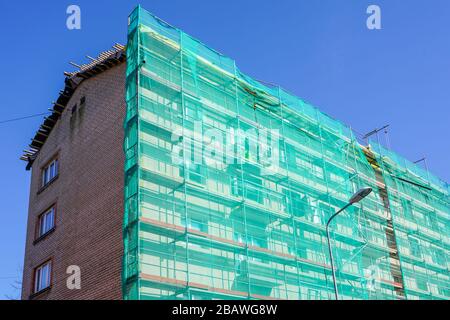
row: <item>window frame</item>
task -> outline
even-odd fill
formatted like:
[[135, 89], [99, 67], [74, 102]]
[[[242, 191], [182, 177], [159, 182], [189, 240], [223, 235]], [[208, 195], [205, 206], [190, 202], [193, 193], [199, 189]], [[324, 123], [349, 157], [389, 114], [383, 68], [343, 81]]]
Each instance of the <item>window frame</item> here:
[[419, 240], [413, 237], [409, 237], [409, 241], [410, 255], [416, 258], [422, 259], [423, 258], [422, 251], [420, 248], [421, 246], [421, 244]]
[[[53, 275], [53, 260], [54, 259], [50, 258], [45, 261], [37, 266], [37, 267], [33, 268], [33, 274], [32, 281], [31, 294], [30, 298], [31, 298], [50, 289], [52, 287]], [[49, 265], [49, 268], [47, 276], [48, 278], [48, 283], [46, 287], [40, 288], [37, 286], [38, 282], [38, 278], [37, 278], [39, 270], [42, 270], [44, 266], [46, 266]]]
[[[56, 226], [56, 219], [57, 209], [56, 202], [49, 207], [37, 216], [37, 219], [35, 227], [35, 239], [33, 244], [35, 244], [40, 241], [42, 240], [55, 230]], [[42, 220], [43, 216], [44, 216], [50, 212], [51, 210], [53, 213], [52, 221], [52, 225], [49, 229], [42, 233], [41, 232], [41, 228]]]
[[[44, 166], [41, 167], [40, 184], [41, 190], [45, 188], [53, 182], [59, 175], [59, 159], [58, 155], [54, 155]], [[55, 165], [53, 168], [53, 172], [54, 172], [53, 176], [50, 175], [51, 173], [50, 169], [53, 164]]]

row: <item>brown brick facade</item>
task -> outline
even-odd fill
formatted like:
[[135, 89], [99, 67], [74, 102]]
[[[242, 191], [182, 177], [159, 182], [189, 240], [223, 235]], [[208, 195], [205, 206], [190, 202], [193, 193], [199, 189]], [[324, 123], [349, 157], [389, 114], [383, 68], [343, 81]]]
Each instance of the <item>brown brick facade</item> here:
[[[125, 113], [124, 91], [125, 85], [125, 62], [92, 78], [84, 81], [75, 92], [65, 110], [33, 163], [30, 196], [22, 294], [22, 299], [29, 299], [32, 292], [33, 269], [51, 257], [53, 263], [51, 289], [33, 298], [38, 299], [121, 299], [121, 268], [123, 248], [122, 238], [123, 194], [123, 120]], [[56, 204], [56, 227], [54, 231], [39, 242], [34, 243], [37, 217], [52, 204]], [[41, 191], [41, 169], [54, 155], [58, 155], [59, 163], [59, 176], [48, 187]], [[69, 265], [78, 265], [81, 269], [81, 290], [69, 290], [66, 285], [67, 276], [66, 270]], [[86, 96], [86, 104], [81, 108], [80, 99]], [[73, 114], [71, 109], [76, 103], [78, 107]]]

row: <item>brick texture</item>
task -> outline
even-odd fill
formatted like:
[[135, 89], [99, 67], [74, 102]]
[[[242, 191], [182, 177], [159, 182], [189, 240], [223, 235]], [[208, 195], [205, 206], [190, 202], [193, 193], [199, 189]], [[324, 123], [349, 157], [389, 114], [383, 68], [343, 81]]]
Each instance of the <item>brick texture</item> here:
[[[29, 299], [32, 293], [34, 268], [49, 258], [53, 260], [52, 281], [51, 289], [32, 299], [121, 299], [121, 267], [123, 250], [122, 233], [124, 171], [123, 140], [123, 120], [125, 113], [124, 89], [125, 85], [125, 62], [90, 79], [84, 81], [77, 89], [32, 166], [32, 173], [23, 279], [22, 298]], [[41, 241], [34, 244], [36, 226], [38, 215], [56, 202], [56, 229]], [[57, 179], [40, 192], [41, 180], [41, 168], [57, 153], [59, 161], [59, 174]], [[66, 283], [68, 276], [66, 270], [69, 265], [78, 265], [81, 269], [81, 290], [68, 290]], [[83, 95], [87, 98], [84, 107], [80, 107], [80, 99]], [[72, 106], [78, 104], [77, 110], [72, 114]]]

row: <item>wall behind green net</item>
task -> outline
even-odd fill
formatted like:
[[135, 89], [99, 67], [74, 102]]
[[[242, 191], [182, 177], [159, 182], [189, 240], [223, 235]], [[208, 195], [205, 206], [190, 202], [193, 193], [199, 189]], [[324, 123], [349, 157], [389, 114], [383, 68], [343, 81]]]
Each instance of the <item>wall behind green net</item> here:
[[[123, 290], [125, 299], [334, 299], [334, 290], [326, 239], [325, 226], [329, 217], [346, 204], [357, 188], [369, 186], [375, 190], [363, 202], [348, 209], [332, 223], [331, 243], [336, 267], [336, 280], [340, 299], [371, 299], [448, 298], [448, 224], [449, 218], [448, 185], [428, 176], [423, 183], [429, 188], [417, 191], [427, 199], [415, 197], [416, 186], [404, 184], [392, 176], [404, 174], [401, 181], [409, 179], [410, 169], [399, 163], [392, 169], [386, 155], [379, 150], [361, 147], [350, 128], [280, 88], [267, 86], [240, 72], [234, 61], [216, 52], [190, 36], [137, 7], [129, 17], [126, 94], [127, 113], [124, 125], [125, 183]], [[419, 220], [402, 220], [399, 208], [409, 197], [414, 199], [411, 210], [404, 214], [414, 216], [419, 211], [425, 216], [433, 216], [433, 222], [419, 226]], [[414, 236], [437, 260], [424, 255], [420, 261], [409, 254], [410, 234], [414, 229]]]

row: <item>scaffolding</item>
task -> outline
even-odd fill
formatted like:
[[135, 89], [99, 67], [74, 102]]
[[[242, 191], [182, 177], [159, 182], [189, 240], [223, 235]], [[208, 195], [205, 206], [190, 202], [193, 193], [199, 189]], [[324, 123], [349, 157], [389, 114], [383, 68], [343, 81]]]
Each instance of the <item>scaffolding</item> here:
[[[368, 147], [361, 146], [350, 128], [279, 87], [265, 85], [242, 73], [233, 61], [137, 6], [129, 17], [126, 82], [127, 111], [124, 123], [125, 181], [123, 292], [126, 299], [334, 299], [334, 291], [326, 240], [325, 225], [329, 217], [345, 204], [357, 188], [369, 186], [375, 190], [361, 204], [351, 207], [332, 223], [332, 241], [340, 299], [406, 299], [413, 298], [448, 299], [449, 186], [427, 172], [426, 176], [374, 142]], [[417, 239], [420, 250], [426, 251], [420, 259], [411, 252], [411, 239]], [[416, 220], [419, 212], [429, 223]]]

